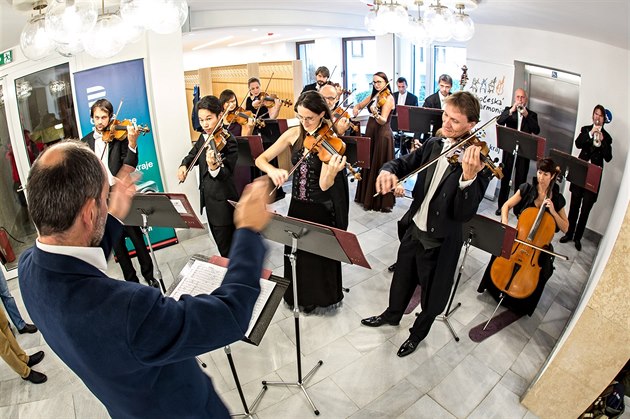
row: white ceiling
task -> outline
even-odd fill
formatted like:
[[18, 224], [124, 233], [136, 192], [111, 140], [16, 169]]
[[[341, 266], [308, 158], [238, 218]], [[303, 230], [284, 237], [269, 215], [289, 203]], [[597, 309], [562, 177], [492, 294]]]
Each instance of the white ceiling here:
[[[356, 0], [272, 0], [244, 1], [240, 0], [220, 1], [187, 0], [191, 11], [190, 32], [184, 37], [183, 46], [185, 52], [196, 46], [229, 36], [233, 37], [213, 46], [217, 47], [240, 41], [263, 37], [270, 41], [277, 39], [304, 40], [328, 36], [353, 36], [366, 34], [363, 29], [363, 18], [368, 10], [366, 4]], [[557, 32], [593, 40], [629, 50], [630, 0], [479, 0], [478, 8], [470, 13], [476, 24], [515, 26]], [[0, 51], [18, 44], [21, 30], [31, 13], [12, 9], [11, 2], [24, 6], [30, 0], [0, 0]], [[108, 0], [105, 4], [116, 5], [118, 1]], [[541, 44], [541, 48], [554, 47]]]

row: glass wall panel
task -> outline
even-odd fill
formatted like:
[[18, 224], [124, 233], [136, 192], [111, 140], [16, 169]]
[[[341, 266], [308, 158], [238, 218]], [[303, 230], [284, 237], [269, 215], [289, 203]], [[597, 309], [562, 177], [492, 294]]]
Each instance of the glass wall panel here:
[[6, 270], [15, 269], [20, 255], [25, 249], [33, 245], [36, 236], [36, 232], [28, 213], [26, 201], [19, 175], [13, 148], [10, 139], [2, 84], [0, 82], [0, 157], [3, 161], [0, 165], [0, 211], [0, 259]]
[[315, 78], [316, 64], [314, 62], [315, 57], [314, 50], [315, 45], [314, 41], [306, 41], [304, 42], [297, 42], [296, 45], [297, 59], [302, 61], [303, 63], [302, 69], [303, 73], [303, 84], [305, 85], [314, 83], [316, 81]]
[[18, 108], [22, 129], [24, 143], [31, 164], [43, 149], [65, 138], [79, 138], [71, 89], [69, 65], [66, 63], [36, 72], [15, 80], [16, 93], [18, 100]]
[[421, 45], [412, 45], [412, 53], [414, 57], [412, 70], [413, 74], [413, 78], [410, 82], [410, 89], [418, 98], [419, 104], [421, 107], [428, 94], [429, 96], [432, 92], [427, 93], [427, 64], [425, 51], [427, 50]]
[[453, 80], [452, 92], [456, 92], [460, 90], [460, 80], [462, 72], [461, 68], [466, 62], [466, 48], [458, 46], [445, 46], [435, 45], [433, 49], [433, 91], [428, 94], [431, 94], [438, 90], [439, 78], [440, 74], [447, 74], [451, 76]]

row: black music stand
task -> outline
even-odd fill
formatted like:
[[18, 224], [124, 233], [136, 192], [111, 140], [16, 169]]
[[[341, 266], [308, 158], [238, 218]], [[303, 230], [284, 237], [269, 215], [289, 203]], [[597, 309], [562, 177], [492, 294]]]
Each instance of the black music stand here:
[[316, 415], [320, 413], [307, 392], [304, 384], [317, 370], [324, 363], [321, 359], [303, 378], [302, 374], [299, 317], [300, 312], [297, 289], [297, 279], [296, 266], [298, 249], [338, 261], [351, 264], [355, 264], [371, 269], [369, 264], [365, 258], [355, 235], [346, 231], [278, 214], [273, 214], [271, 221], [261, 234], [269, 240], [291, 247], [291, 252], [288, 256], [291, 264], [292, 272], [293, 298], [293, 313], [295, 321], [297, 372], [297, 381], [289, 383], [282, 381], [273, 382], [267, 381], [262, 381], [262, 386], [277, 385], [298, 387], [303, 393]]
[[370, 162], [371, 140], [369, 137], [353, 136], [341, 136], [341, 138], [346, 144], [346, 150], [345, 154], [347, 158], [347, 162], [354, 166], [369, 169], [370, 167]]
[[435, 136], [438, 129], [442, 128], [442, 118], [443, 110], [439, 109], [419, 107], [400, 105], [397, 107], [398, 123], [398, 128], [403, 131], [415, 133], [421, 133], [425, 134], [429, 137]]
[[560, 166], [562, 172], [567, 180], [573, 184], [597, 194], [600, 183], [602, 171], [601, 167], [585, 161], [553, 148], [550, 152], [550, 156], [556, 164]]
[[509, 259], [512, 247], [518, 231], [514, 228], [478, 214], [476, 214], [472, 219], [462, 225], [462, 229], [463, 237], [466, 237], [464, 244], [465, 250], [463, 258], [459, 268], [458, 274], [444, 315], [439, 316], [437, 320], [444, 321], [457, 342], [460, 340], [449, 321], [449, 317], [461, 306], [460, 302], [451, 310], [452, 305], [463, 271], [466, 259], [471, 245], [488, 252], [496, 256], [502, 256]]
[[[513, 129], [505, 126], [496, 125], [497, 147], [503, 150], [503, 153], [512, 153], [514, 157], [510, 173], [514, 173], [514, 167], [517, 156], [523, 157], [529, 160], [536, 161], [544, 157], [545, 146], [546, 142], [545, 138]], [[510, 189], [512, 186], [512, 176], [509, 181]]]
[[[271, 275], [271, 271], [263, 269], [261, 276], [263, 279], [270, 280], [276, 283], [274, 289], [250, 334], [242, 339], [245, 342], [258, 346], [271, 321], [276, 310], [289, 283], [286, 279]], [[233, 417], [243, 417], [252, 418], [253, 411], [258, 404], [268, 387], [264, 385], [251, 405], [247, 404], [234, 362], [230, 345], [226, 345], [224, 349], [236, 386], [244, 411], [244, 413], [232, 414]], [[191, 257], [169, 289], [167, 295], [171, 295], [179, 283], [185, 277], [185, 272], [190, 269], [196, 260], [227, 268], [230, 259], [218, 256], [209, 257], [197, 254]], [[201, 363], [200, 358], [195, 358]], [[202, 363], [205, 369], [206, 365]]]
[[[148, 193], [146, 194], [136, 194], [133, 199], [129, 213], [122, 224], [140, 227], [149, 247], [149, 250], [154, 267], [154, 276], [159, 282], [163, 294], [167, 291], [164, 284], [162, 274], [158, 264], [148, 232], [148, 226], [157, 227], [190, 228], [185, 218], [180, 214], [167, 194]], [[190, 205], [184, 195], [185, 201], [190, 209], [195, 220], [190, 220], [191, 225], [198, 228], [202, 228], [201, 224], [190, 207]], [[189, 217], [191, 213], [186, 213]], [[183, 203], [183, 208], [186, 208]]]

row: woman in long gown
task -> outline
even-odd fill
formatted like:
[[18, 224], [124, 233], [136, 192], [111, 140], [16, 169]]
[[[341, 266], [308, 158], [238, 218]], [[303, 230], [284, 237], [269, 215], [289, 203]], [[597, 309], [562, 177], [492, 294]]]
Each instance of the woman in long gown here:
[[[513, 196], [501, 207], [501, 222], [507, 225], [509, 209], [514, 208], [514, 213], [518, 218], [525, 209], [533, 207], [538, 208], [544, 205], [547, 211], [553, 218], [556, 224], [556, 231], [560, 230], [566, 232], [569, 226], [568, 219], [564, 209], [566, 202], [564, 196], [560, 194], [558, 185], [555, 181], [560, 170], [551, 159], [545, 158], [538, 161], [537, 166], [537, 175], [533, 180], [532, 184], [526, 183], [522, 184]], [[538, 262], [541, 267], [536, 289], [530, 296], [520, 299], [505, 295], [502, 305], [517, 313], [522, 314], [532, 315], [540, 299], [546, 283], [553, 271], [553, 256], [546, 253], [541, 252]], [[501, 292], [494, 284], [490, 276], [490, 270], [496, 257], [492, 256], [477, 291], [481, 293], [486, 289], [498, 302]], [[549, 187], [551, 187], [551, 195], [548, 199], [546, 194]]]
[[[281, 186], [288, 180], [288, 171], [273, 166], [270, 162], [286, 149], [292, 150], [292, 163], [296, 165], [302, 156], [306, 156], [293, 173], [292, 196], [288, 212], [289, 216], [341, 229], [347, 229], [349, 204], [347, 179], [344, 172], [347, 158], [337, 155], [333, 156], [328, 163], [323, 163], [319, 158], [317, 153], [309, 152], [304, 146], [304, 141], [307, 136], [316, 132], [325, 124], [332, 125], [332, 117], [327, 104], [321, 94], [315, 91], [308, 91], [301, 94], [296, 103], [295, 108], [300, 125], [291, 128], [281, 135], [275, 143], [261, 154], [256, 160], [256, 166], [267, 174], [276, 186]], [[307, 313], [318, 307], [333, 307], [343, 299], [341, 263], [309, 252], [297, 251], [297, 274], [298, 304]], [[285, 293], [284, 299], [290, 306], [294, 305], [292, 283]], [[291, 264], [285, 256], [284, 275], [288, 280], [292, 278]], [[290, 248], [285, 250], [285, 254], [290, 253]]]
[[374, 197], [376, 178], [383, 164], [394, 158], [394, 150], [393, 133], [390, 126], [391, 115], [395, 107], [395, 103], [386, 74], [382, 72], [378, 72], [373, 75], [373, 87], [372, 94], [355, 106], [353, 110], [355, 118], [361, 110], [369, 105], [370, 114], [366, 128], [365, 136], [371, 138], [370, 161], [370, 169], [362, 169], [362, 180], [358, 182], [355, 198], [355, 202], [361, 204], [365, 210], [372, 210], [386, 212], [391, 212], [395, 202], [394, 194], [390, 193]]

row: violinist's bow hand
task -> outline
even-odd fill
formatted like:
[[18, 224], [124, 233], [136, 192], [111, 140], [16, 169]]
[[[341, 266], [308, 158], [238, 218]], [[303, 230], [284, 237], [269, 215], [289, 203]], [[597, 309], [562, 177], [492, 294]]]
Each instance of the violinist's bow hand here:
[[268, 171], [267, 174], [269, 178], [270, 178], [276, 187], [280, 187], [287, 181], [288, 177], [288, 173], [287, 171], [283, 169], [274, 168]]
[[384, 195], [394, 190], [398, 183], [398, 177], [392, 173], [384, 170], [381, 170], [376, 180], [376, 186], [375, 184], [377, 195], [379, 194]]
[[180, 183], [185, 181], [186, 179], [186, 173], [187, 169], [186, 166], [183, 165], [178, 168], [177, 176]]

